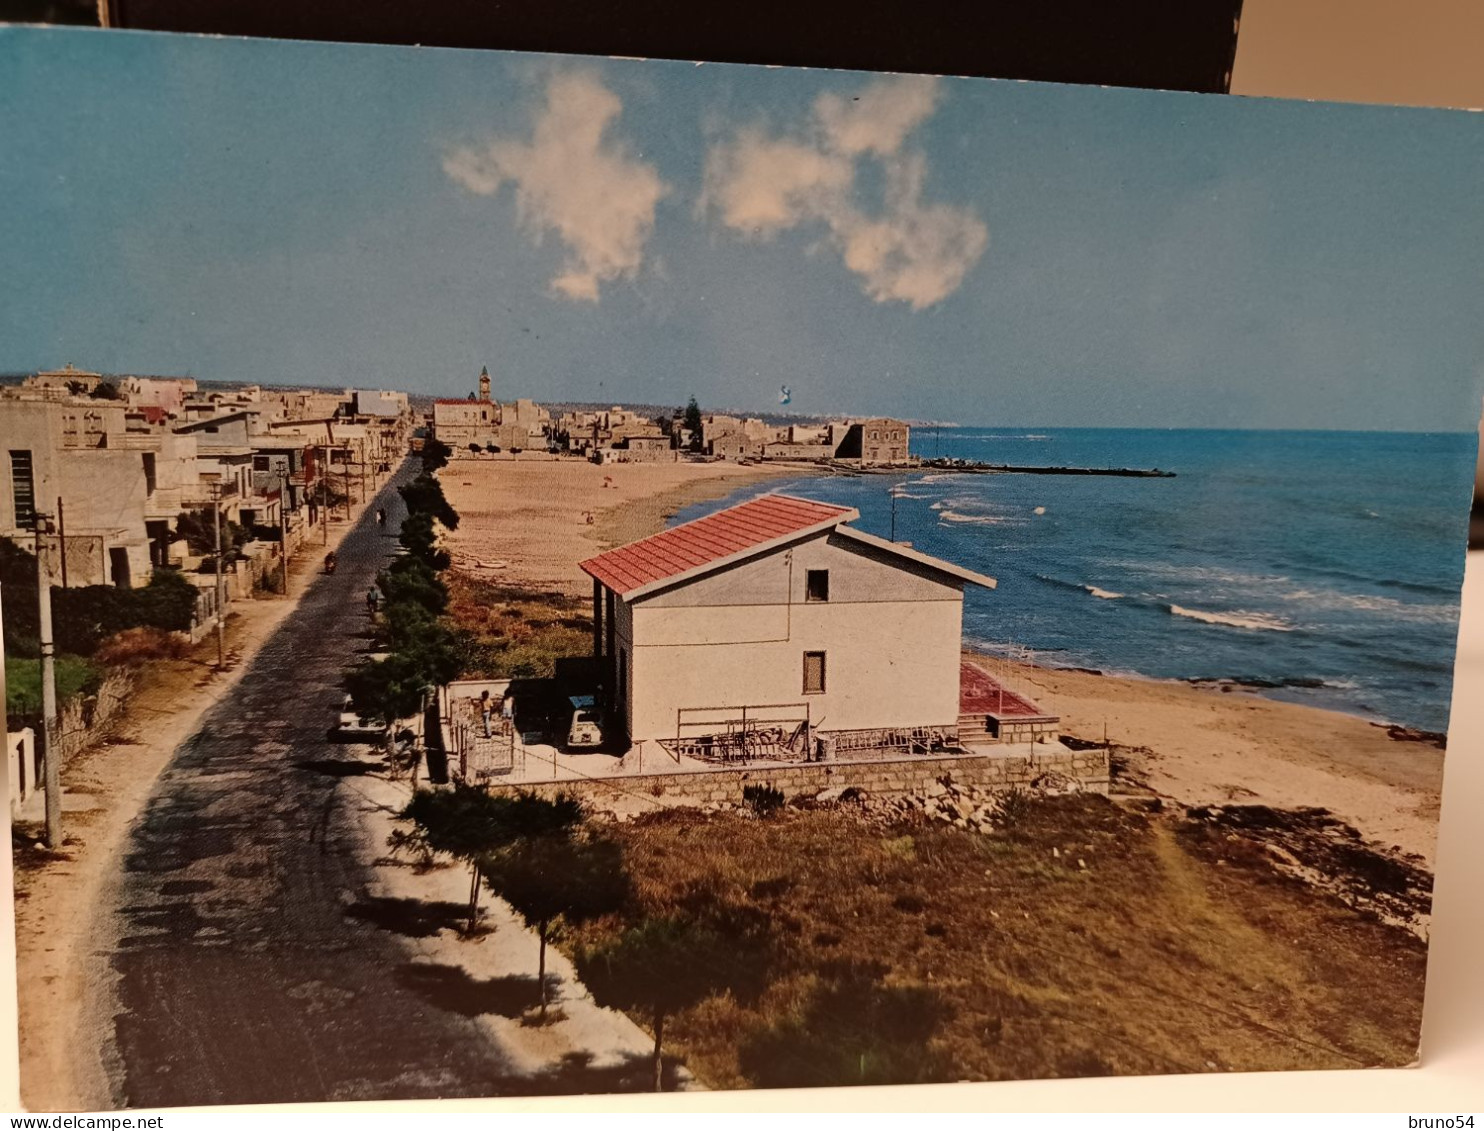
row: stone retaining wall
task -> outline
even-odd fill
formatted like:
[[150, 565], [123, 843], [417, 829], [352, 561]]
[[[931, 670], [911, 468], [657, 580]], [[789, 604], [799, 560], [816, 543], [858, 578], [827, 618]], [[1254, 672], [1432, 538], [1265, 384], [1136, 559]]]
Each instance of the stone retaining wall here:
[[75, 756], [98, 740], [108, 722], [124, 708], [133, 686], [133, 676], [126, 668], [112, 668], [104, 678], [95, 695], [89, 696], [73, 696], [59, 705], [55, 735], [63, 767]]
[[1064, 748], [1049, 752], [902, 758], [889, 760], [799, 764], [787, 766], [705, 770], [685, 773], [635, 774], [516, 785], [498, 785], [493, 788], [510, 791], [524, 788], [547, 798], [561, 792], [575, 793], [599, 807], [625, 799], [644, 799], [664, 805], [698, 805], [713, 802], [741, 802], [743, 787], [754, 784], [771, 785], [790, 799], [800, 795], [811, 796], [825, 789], [856, 787], [880, 798], [918, 794], [946, 775], [958, 783], [995, 791], [1029, 787], [1047, 775], [1054, 775], [1075, 789], [1106, 794], [1109, 786], [1109, 758], [1104, 750], [1071, 751]]

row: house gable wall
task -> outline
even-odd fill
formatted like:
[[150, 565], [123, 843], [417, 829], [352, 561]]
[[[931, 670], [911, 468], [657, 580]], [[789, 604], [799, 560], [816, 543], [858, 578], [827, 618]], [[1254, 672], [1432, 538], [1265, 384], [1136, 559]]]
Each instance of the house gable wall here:
[[[951, 727], [957, 723], [962, 583], [924, 567], [828, 532], [627, 604], [615, 618], [631, 645], [630, 732], [635, 739], [675, 737], [678, 710], [806, 703], [810, 721], [831, 731], [909, 726]], [[825, 692], [804, 693], [804, 653], [825, 652]], [[806, 600], [807, 571], [829, 569], [829, 601]]]

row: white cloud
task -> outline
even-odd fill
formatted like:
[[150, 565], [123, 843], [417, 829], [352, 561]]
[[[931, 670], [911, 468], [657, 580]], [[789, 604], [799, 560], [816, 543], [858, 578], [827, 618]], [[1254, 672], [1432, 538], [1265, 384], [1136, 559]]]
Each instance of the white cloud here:
[[815, 101], [814, 114], [832, 149], [848, 156], [869, 153], [884, 157], [897, 153], [906, 136], [931, 115], [935, 107], [938, 89], [937, 79], [926, 76], [897, 76], [877, 81], [851, 100], [832, 93], [823, 94]]
[[880, 219], [848, 214], [831, 220], [831, 227], [847, 268], [861, 276], [866, 293], [878, 302], [903, 301], [917, 311], [935, 304], [954, 292], [988, 245], [988, 229], [970, 209], [942, 204], [923, 205], [920, 198], [926, 160], [920, 155], [911, 155], [889, 168], [885, 213]]
[[[811, 222], [825, 224], [845, 266], [860, 277], [863, 291], [877, 302], [901, 301], [920, 311], [952, 295], [982, 255], [988, 243], [988, 230], [971, 208], [921, 201], [928, 163], [921, 153], [902, 151], [909, 134], [932, 114], [937, 98], [936, 79], [904, 76], [877, 80], [851, 100], [829, 93], [816, 100], [810, 125], [797, 136], [774, 137], [757, 128], [741, 129], [729, 140], [713, 146], [707, 158], [702, 211], [714, 211], [725, 226], [740, 234], [762, 238]], [[873, 214], [856, 202], [855, 182], [861, 162], [879, 161], [885, 175], [884, 200]]]
[[823, 214], [848, 194], [855, 174], [851, 160], [798, 141], [769, 138], [757, 129], [743, 129], [731, 144], [712, 148], [707, 159], [705, 200], [720, 211], [724, 224], [747, 234], [766, 236], [799, 223], [805, 216]]
[[519, 218], [538, 240], [553, 230], [570, 251], [567, 263], [551, 284], [553, 291], [572, 299], [597, 302], [601, 283], [636, 276], [643, 261], [645, 244], [653, 228], [657, 202], [670, 191], [653, 166], [633, 157], [625, 143], [608, 135], [609, 128], [622, 111], [622, 101], [591, 74], [570, 73], [553, 76], [529, 140], [499, 139], [481, 148], [461, 148], [449, 153], [442, 166], [448, 176], [472, 193], [493, 196], [507, 181], [514, 184]]

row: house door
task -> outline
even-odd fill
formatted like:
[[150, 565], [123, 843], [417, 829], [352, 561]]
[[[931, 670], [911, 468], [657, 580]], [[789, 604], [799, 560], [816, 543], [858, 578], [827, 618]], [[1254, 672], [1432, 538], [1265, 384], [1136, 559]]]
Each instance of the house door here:
[[113, 547], [109, 549], [110, 571], [110, 577], [113, 585], [120, 588], [129, 588], [131, 584], [131, 574], [127, 548], [121, 547]]

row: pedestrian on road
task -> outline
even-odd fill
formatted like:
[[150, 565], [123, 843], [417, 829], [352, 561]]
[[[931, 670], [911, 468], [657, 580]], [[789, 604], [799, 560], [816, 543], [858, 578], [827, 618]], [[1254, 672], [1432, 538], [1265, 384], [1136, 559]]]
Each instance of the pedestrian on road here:
[[386, 512], [384, 508], [378, 508], [377, 515], [377, 523], [379, 528], [384, 528], [386, 523]]
[[484, 737], [488, 738], [492, 737], [491, 723], [493, 711], [493, 703], [491, 699], [489, 690], [485, 689], [481, 693], [479, 702], [484, 731]]
[[504, 729], [508, 731], [513, 726], [514, 706], [514, 701], [512, 696], [507, 693], [502, 697], [501, 710], [502, 718], [504, 721]]
[[366, 596], [366, 602], [369, 613], [374, 616], [376, 614], [380, 600], [380, 593], [376, 586], [372, 585], [368, 590]]

